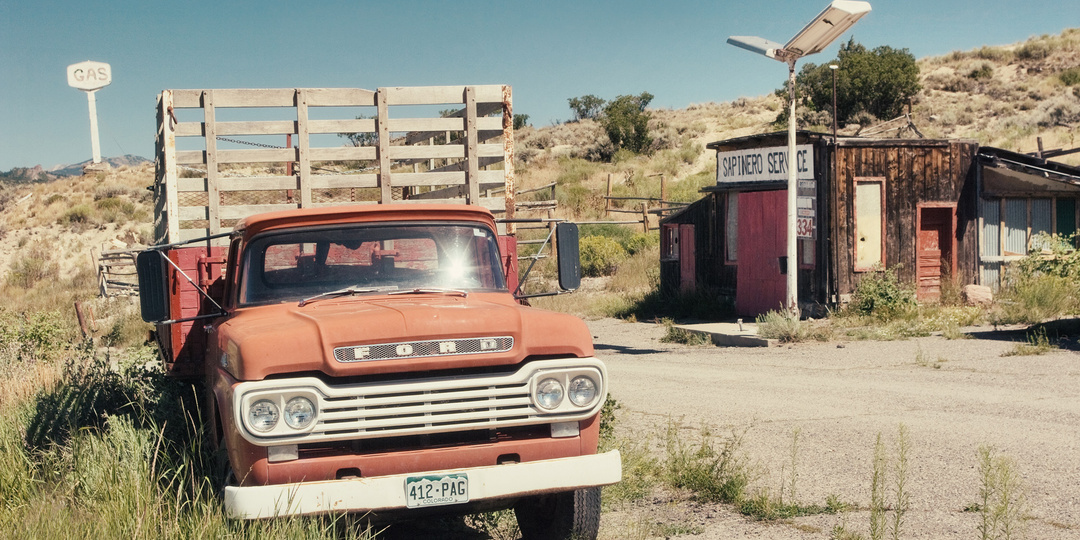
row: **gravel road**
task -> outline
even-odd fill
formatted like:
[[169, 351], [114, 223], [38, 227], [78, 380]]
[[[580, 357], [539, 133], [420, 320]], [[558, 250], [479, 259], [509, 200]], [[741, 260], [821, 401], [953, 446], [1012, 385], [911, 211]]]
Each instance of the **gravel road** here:
[[686, 538], [828, 539], [837, 524], [866, 536], [869, 522], [870, 480], [875, 439], [880, 432], [888, 448], [892, 448], [901, 423], [909, 430], [910, 444], [908, 485], [911, 505], [902, 529], [902, 538], [979, 538], [980, 514], [963, 510], [978, 500], [980, 485], [977, 451], [984, 444], [1013, 459], [1021, 477], [1026, 501], [1025, 538], [1080, 538], [1080, 359], [1075, 342], [1064, 343], [1068, 348], [1040, 356], [1004, 356], [1024, 335], [981, 329], [976, 338], [956, 340], [932, 337], [886, 342], [805, 343], [767, 348], [698, 347], [661, 343], [663, 326], [605, 319], [590, 321], [598, 356], [608, 365], [612, 395], [621, 405], [617, 427], [623, 437], [659, 437], [672, 418], [690, 427], [711, 426], [719, 433], [746, 429], [742, 449], [762, 474], [758, 485], [775, 491], [790, 474], [792, 435], [798, 429], [796, 498], [801, 502], [822, 504], [830, 494], [861, 508], [844, 514], [803, 517], [780, 523], [753, 522], [723, 505], [702, 505], [677, 497], [665, 501], [655, 499], [604, 515], [602, 538], [642, 537], [651, 522], [679, 523], [695, 531]]

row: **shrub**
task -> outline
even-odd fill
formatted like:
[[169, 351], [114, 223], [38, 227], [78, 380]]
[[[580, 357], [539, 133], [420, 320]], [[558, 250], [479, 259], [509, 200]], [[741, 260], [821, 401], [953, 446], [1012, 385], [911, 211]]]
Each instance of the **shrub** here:
[[53, 262], [50, 254], [46, 247], [40, 244], [36, 244], [26, 253], [12, 262], [7, 279], [8, 285], [24, 289], [30, 289], [38, 282], [47, 279], [55, 279], [59, 273], [57, 265]]
[[605, 107], [606, 101], [594, 95], [591, 94], [573, 98], [568, 98], [569, 105], [574, 114], [575, 121], [579, 121], [585, 119], [596, 119]]
[[984, 63], [978, 68], [973, 70], [968, 74], [968, 78], [972, 79], [977, 80], [989, 79], [993, 73], [993, 69], [991, 65]]
[[1030, 60], [1039, 60], [1048, 57], [1051, 51], [1049, 45], [1042, 41], [1029, 41], [1019, 48], [1016, 52], [1016, 56], [1021, 59]]
[[580, 239], [580, 254], [582, 275], [588, 277], [595, 277], [611, 275], [616, 269], [627, 257], [627, 253], [619, 243], [609, 237], [601, 236], [591, 236]]
[[892, 320], [910, 311], [916, 307], [914, 292], [911, 288], [900, 283], [895, 268], [883, 271], [874, 271], [865, 273], [859, 281], [848, 308], [861, 315], [869, 315], [884, 321]]
[[1080, 67], [1075, 67], [1062, 71], [1058, 76], [1060, 81], [1067, 86], [1080, 85]]
[[635, 153], [642, 153], [650, 147], [652, 140], [648, 125], [651, 115], [645, 110], [654, 96], [646, 91], [637, 96], [627, 95], [619, 96], [604, 107], [603, 115], [600, 121], [613, 145], [618, 149], [624, 148]]

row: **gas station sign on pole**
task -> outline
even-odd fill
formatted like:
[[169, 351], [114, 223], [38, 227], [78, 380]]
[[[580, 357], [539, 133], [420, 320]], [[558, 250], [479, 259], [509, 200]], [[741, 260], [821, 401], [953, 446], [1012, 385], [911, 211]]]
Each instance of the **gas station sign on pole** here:
[[99, 89], [109, 85], [112, 79], [111, 66], [106, 63], [91, 61], [87, 61], [67, 66], [67, 78], [69, 86], [85, 91], [88, 99], [93, 159], [93, 164], [101, 163], [100, 149], [98, 131], [95, 93]]

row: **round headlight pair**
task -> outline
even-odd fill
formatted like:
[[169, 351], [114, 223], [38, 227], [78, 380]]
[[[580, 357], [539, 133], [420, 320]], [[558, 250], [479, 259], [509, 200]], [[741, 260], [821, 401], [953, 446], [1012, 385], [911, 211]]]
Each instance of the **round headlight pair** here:
[[564, 396], [568, 396], [572, 404], [579, 407], [584, 407], [592, 403], [597, 394], [597, 385], [592, 379], [586, 376], [579, 376], [571, 380], [568, 391], [564, 390], [562, 383], [553, 377], [542, 380], [537, 386], [535, 396], [537, 404], [542, 408], [549, 410], [555, 409], [562, 403]]
[[[278, 405], [273, 401], [266, 399], [262, 399], [253, 403], [248, 410], [248, 420], [253, 430], [264, 433], [271, 431], [276, 427], [281, 416]], [[285, 404], [284, 411], [284, 419], [287, 426], [298, 430], [307, 428], [314, 420], [316, 415], [314, 404], [306, 397], [294, 397]]]

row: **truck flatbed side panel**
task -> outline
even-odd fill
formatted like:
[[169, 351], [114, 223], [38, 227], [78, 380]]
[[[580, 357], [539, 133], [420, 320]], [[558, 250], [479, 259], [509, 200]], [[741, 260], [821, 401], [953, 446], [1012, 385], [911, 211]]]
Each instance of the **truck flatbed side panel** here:
[[[206, 346], [205, 319], [159, 326], [158, 330], [168, 372], [174, 375], [187, 376], [201, 374], [203, 367], [203, 357]], [[184, 273], [198, 284], [213, 290], [211, 286], [221, 275], [226, 249], [222, 247], [214, 247], [209, 250], [204, 246], [171, 249], [167, 255]], [[172, 285], [170, 292], [170, 314], [173, 319], [183, 319], [212, 313], [216, 308], [203, 297], [189, 281], [174, 268], [169, 267], [169, 281]]]
[[476, 86], [390, 87], [373, 90], [350, 88], [216, 89], [165, 90], [159, 96], [155, 197], [161, 218], [156, 224], [155, 241], [169, 243], [229, 230], [239, 219], [255, 213], [284, 209], [365, 203], [409, 202], [415, 199], [482, 205], [501, 217], [514, 218], [512, 105], [509, 85], [480, 85]]

